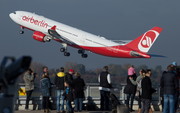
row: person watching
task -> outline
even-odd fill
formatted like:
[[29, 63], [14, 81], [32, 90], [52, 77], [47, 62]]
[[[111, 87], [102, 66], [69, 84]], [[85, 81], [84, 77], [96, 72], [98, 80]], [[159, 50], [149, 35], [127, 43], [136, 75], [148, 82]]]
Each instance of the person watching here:
[[[101, 102], [101, 110], [109, 110], [109, 100], [108, 96], [110, 95], [110, 89], [112, 86], [111, 81], [111, 77], [108, 71], [108, 66], [104, 66], [103, 68], [103, 72], [98, 76], [98, 80], [100, 84], [99, 88], [100, 92], [101, 100], [100, 98]], [[105, 103], [105, 108], [104, 105], [104, 101]]]
[[59, 106], [60, 103], [59, 102], [61, 97], [61, 113], [62, 113], [66, 112], [64, 110], [64, 96], [63, 95], [65, 87], [64, 85], [65, 79], [64, 69], [62, 66], [60, 69], [60, 72], [56, 74], [58, 75], [55, 76], [55, 83], [57, 91], [57, 102], [56, 107], [57, 113], [60, 113], [60, 104]]
[[23, 78], [25, 82], [25, 86], [26, 96], [26, 102], [25, 109], [26, 111], [30, 111], [29, 107], [29, 103], [32, 93], [34, 89], [34, 78], [35, 80], [34, 72], [29, 68], [25, 73]]

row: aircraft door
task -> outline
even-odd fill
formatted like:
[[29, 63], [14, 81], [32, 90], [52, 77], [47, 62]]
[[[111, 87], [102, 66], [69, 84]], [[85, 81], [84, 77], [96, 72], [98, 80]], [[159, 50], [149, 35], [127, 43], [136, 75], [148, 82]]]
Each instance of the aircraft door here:
[[113, 51], [114, 53], [118, 53], [119, 48], [118, 44], [117, 46], [113, 47]]
[[21, 13], [18, 15], [18, 19], [22, 21], [24, 20], [22, 20], [23, 14], [24, 13]]
[[84, 44], [86, 37], [86, 35], [84, 35], [81, 37], [81, 41], [83, 45]]

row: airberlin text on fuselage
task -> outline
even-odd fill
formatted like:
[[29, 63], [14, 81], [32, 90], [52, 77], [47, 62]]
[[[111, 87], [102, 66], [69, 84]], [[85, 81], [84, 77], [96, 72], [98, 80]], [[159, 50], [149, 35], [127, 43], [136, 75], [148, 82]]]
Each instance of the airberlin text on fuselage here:
[[33, 24], [34, 22], [35, 25], [47, 28], [48, 24], [44, 22], [46, 21], [42, 20], [43, 21], [36, 20], [32, 17], [34, 16], [30, 17], [29, 16], [27, 17], [28, 16], [24, 16], [23, 15], [22, 20], [25, 21], [29, 22]]

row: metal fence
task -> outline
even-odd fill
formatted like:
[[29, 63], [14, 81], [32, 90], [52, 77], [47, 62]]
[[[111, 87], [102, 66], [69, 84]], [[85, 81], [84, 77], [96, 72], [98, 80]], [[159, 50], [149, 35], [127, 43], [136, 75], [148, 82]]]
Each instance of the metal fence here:
[[[85, 98], [83, 102], [86, 103], [90, 102], [94, 102], [96, 104], [100, 104], [100, 97], [99, 84], [97, 83], [86, 83], [86, 86], [84, 90]], [[113, 84], [113, 88], [111, 89], [111, 93], [115, 94], [120, 101], [122, 105], [123, 103], [124, 105], [126, 98], [126, 94], [123, 93], [124, 89], [126, 85], [127, 84]], [[17, 106], [18, 104], [22, 105], [25, 104], [26, 95], [21, 94], [20, 96], [19, 94], [21, 89], [22, 92], [25, 88], [25, 84], [18, 84], [17, 86], [17, 90], [15, 100], [16, 98], [16, 102]], [[30, 104], [41, 104], [41, 98], [42, 100], [41, 91], [38, 85], [35, 85], [35, 88], [32, 94], [32, 98]], [[158, 85], [153, 85], [153, 89], [154, 88], [158, 91], [152, 95], [152, 104], [155, 105], [160, 105], [160, 99], [161, 101], [160, 94], [160, 86]], [[50, 88], [52, 89], [51, 94], [51, 99], [52, 103], [56, 104], [56, 88]], [[134, 104], [138, 104], [138, 103], [135, 98]]]

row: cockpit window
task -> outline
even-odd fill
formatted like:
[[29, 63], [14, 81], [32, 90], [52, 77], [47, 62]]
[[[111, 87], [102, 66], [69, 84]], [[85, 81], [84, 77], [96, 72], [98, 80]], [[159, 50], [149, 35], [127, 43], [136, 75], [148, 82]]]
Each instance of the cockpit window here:
[[15, 14], [16, 14], [16, 12], [12, 12]]

